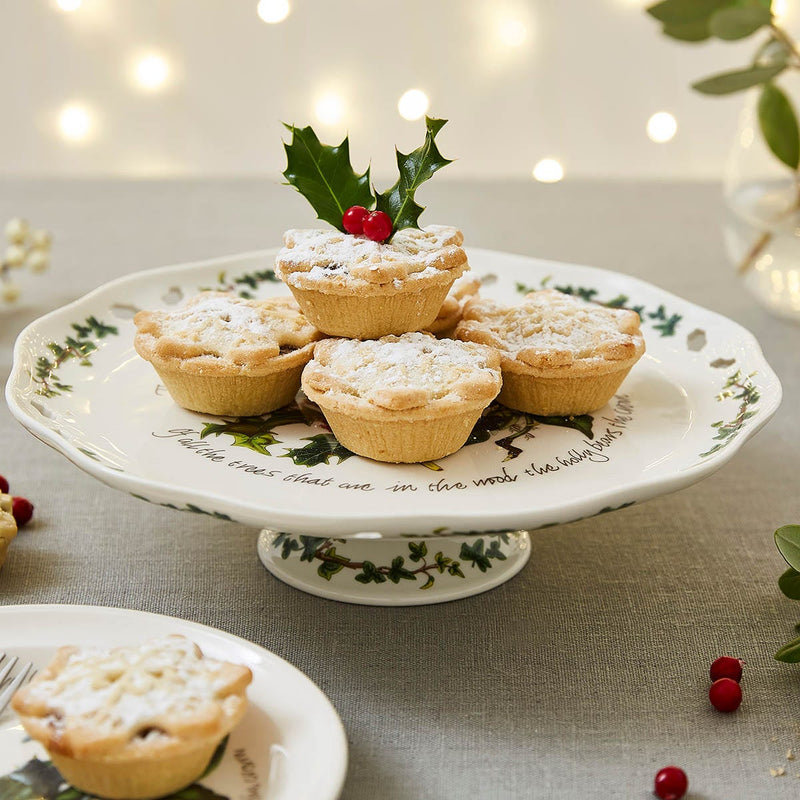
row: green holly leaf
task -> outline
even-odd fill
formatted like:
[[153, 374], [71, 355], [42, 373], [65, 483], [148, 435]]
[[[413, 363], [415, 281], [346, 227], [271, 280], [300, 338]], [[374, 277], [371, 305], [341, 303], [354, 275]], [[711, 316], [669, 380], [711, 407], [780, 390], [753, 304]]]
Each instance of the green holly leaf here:
[[406, 228], [419, 228], [418, 219], [424, 208], [415, 202], [414, 195], [417, 188], [437, 171], [451, 162], [440, 154], [435, 142], [435, 136], [448, 121], [426, 117], [426, 137], [422, 146], [408, 154], [404, 154], [396, 149], [396, 155], [400, 176], [396, 184], [384, 193], [376, 195], [376, 209], [386, 212], [393, 221], [393, 232]]
[[294, 186], [308, 201], [317, 213], [318, 218], [343, 231], [342, 218], [345, 211], [353, 205], [360, 205], [370, 209], [375, 201], [370, 186], [370, 169], [359, 175], [354, 170], [350, 162], [349, 141], [347, 135], [339, 146], [322, 145], [310, 125], [302, 129], [291, 125], [284, 125], [292, 134], [292, 141], [284, 144], [287, 160], [287, 167], [283, 174], [288, 184]]
[[758, 105], [759, 124], [764, 138], [773, 154], [782, 162], [795, 171], [800, 163], [800, 132], [795, 111], [790, 100], [780, 88], [772, 83], [767, 83], [763, 86]]
[[353, 453], [341, 445], [332, 433], [322, 433], [311, 437], [306, 437], [302, 440], [310, 443], [300, 448], [290, 448], [281, 457], [290, 457], [295, 464], [310, 467], [323, 463], [329, 464], [331, 458], [336, 458], [339, 463], [351, 457]]

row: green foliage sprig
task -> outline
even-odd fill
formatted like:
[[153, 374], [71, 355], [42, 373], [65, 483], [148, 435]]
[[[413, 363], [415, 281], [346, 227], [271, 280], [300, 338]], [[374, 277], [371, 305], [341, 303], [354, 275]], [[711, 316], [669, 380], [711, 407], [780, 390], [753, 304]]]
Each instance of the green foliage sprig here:
[[767, 145], [775, 156], [790, 169], [797, 171], [800, 164], [800, 130], [792, 103], [784, 92], [773, 81], [787, 69], [800, 69], [800, 52], [796, 43], [778, 23], [772, 12], [771, 0], [662, 0], [646, 9], [648, 13], [662, 24], [662, 30], [665, 35], [681, 41], [699, 42], [714, 38], [726, 41], [737, 41], [763, 31], [768, 35], [759, 46], [750, 64], [743, 68], [723, 72], [695, 82], [692, 86], [698, 92], [709, 95], [725, 95], [760, 86], [761, 92], [758, 108], [759, 125]]
[[310, 126], [299, 128], [293, 125], [284, 126], [292, 133], [292, 140], [284, 145], [288, 165], [283, 173], [288, 184], [293, 186], [305, 197], [315, 210], [319, 219], [344, 232], [342, 218], [345, 211], [353, 205], [384, 211], [393, 221], [393, 233], [405, 228], [419, 228], [418, 219], [424, 208], [415, 202], [415, 191], [438, 170], [452, 162], [441, 155], [434, 139], [447, 120], [426, 117], [426, 135], [423, 145], [406, 155], [396, 149], [396, 159], [400, 176], [395, 184], [383, 194], [370, 187], [370, 168], [359, 175], [353, 168], [350, 159], [348, 135], [338, 146], [324, 145]]
[[[789, 567], [779, 578], [778, 585], [784, 595], [792, 600], [800, 600], [800, 525], [785, 525], [776, 530], [774, 536], [776, 545]], [[800, 662], [800, 636], [791, 641], [776, 652], [774, 657], [778, 660], [789, 663], [795, 663]], [[800, 624], [795, 629], [800, 632]]]

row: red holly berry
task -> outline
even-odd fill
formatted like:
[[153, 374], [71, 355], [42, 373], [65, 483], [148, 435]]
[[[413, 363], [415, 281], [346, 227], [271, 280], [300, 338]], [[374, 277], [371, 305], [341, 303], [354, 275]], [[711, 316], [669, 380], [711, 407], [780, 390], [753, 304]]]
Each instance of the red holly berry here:
[[713, 661], [710, 668], [710, 677], [713, 682], [723, 677], [732, 679], [738, 683], [741, 679], [743, 670], [744, 662], [740, 659], [727, 656], [721, 656]]
[[370, 213], [364, 206], [355, 205], [347, 209], [343, 214], [342, 223], [345, 230], [351, 234], [363, 234], [363, 224], [365, 217]]
[[9, 490], [9, 484], [7, 480], [4, 476], [0, 475], [0, 493], [7, 494]]
[[12, 497], [12, 514], [16, 522], [18, 527], [22, 527], [29, 522], [33, 515], [34, 507], [30, 501], [23, 497]]
[[683, 798], [688, 788], [688, 779], [684, 771], [676, 766], [668, 766], [663, 768], [656, 774], [655, 779], [654, 793], [661, 800], [679, 800]]
[[373, 241], [379, 242], [383, 242], [391, 235], [393, 226], [392, 221], [388, 214], [382, 211], [374, 211], [366, 216], [363, 221], [363, 234]]
[[721, 712], [728, 713], [736, 710], [739, 706], [742, 700], [742, 691], [740, 685], [734, 680], [727, 677], [723, 677], [713, 682], [709, 690], [709, 699], [714, 708]]

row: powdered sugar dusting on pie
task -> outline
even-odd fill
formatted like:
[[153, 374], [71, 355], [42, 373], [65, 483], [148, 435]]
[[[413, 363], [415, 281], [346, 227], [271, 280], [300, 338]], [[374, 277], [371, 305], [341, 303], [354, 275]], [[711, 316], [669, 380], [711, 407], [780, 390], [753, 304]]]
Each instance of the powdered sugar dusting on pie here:
[[630, 358], [635, 352], [643, 350], [643, 342], [639, 329], [640, 321], [637, 313], [630, 310], [604, 307], [555, 290], [543, 290], [527, 294], [520, 305], [509, 308], [490, 300], [472, 300], [466, 306], [463, 319], [457, 330], [457, 337], [493, 345], [507, 356], [535, 365], [563, 366], [578, 361], [612, 361]]
[[438, 272], [465, 267], [466, 257], [461, 247], [463, 236], [455, 227], [432, 225], [422, 229], [404, 229], [397, 232], [388, 242], [378, 243], [361, 236], [350, 235], [334, 230], [312, 229], [291, 229], [284, 234], [285, 247], [278, 253], [276, 273], [289, 285], [306, 286], [314, 283], [339, 282], [350, 280], [382, 284], [414, 278], [430, 277]]
[[339, 339], [324, 341], [317, 345], [314, 361], [310, 362], [303, 376], [304, 383], [317, 390], [334, 392], [352, 396], [382, 407], [395, 409], [417, 407], [434, 401], [472, 399], [476, 393], [496, 394], [500, 385], [499, 358], [489, 349], [476, 344], [437, 339], [426, 333], [408, 333], [401, 336], [387, 336], [377, 340], [360, 341]]
[[45, 718], [49, 726], [68, 738], [69, 732], [89, 728], [102, 735], [148, 738], [169, 735], [173, 726], [178, 727], [194, 719], [201, 726], [216, 718], [235, 712], [242, 702], [241, 687], [250, 681], [247, 668], [204, 657], [196, 645], [182, 637], [171, 636], [150, 641], [136, 647], [121, 647], [108, 650], [66, 648], [61, 650], [55, 662], [22, 691], [14, 706], [19, 712]]

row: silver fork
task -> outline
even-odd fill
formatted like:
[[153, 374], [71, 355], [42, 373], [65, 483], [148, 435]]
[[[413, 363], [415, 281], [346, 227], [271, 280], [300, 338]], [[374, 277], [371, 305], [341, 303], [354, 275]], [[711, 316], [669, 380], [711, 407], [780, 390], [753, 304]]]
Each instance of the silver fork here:
[[27, 662], [21, 665], [21, 669], [10, 680], [8, 679], [18, 662], [17, 656], [8, 656], [4, 653], [0, 652], [0, 714], [2, 714], [10, 703], [12, 697], [17, 690], [26, 680], [30, 680], [35, 673], [32, 662]]

